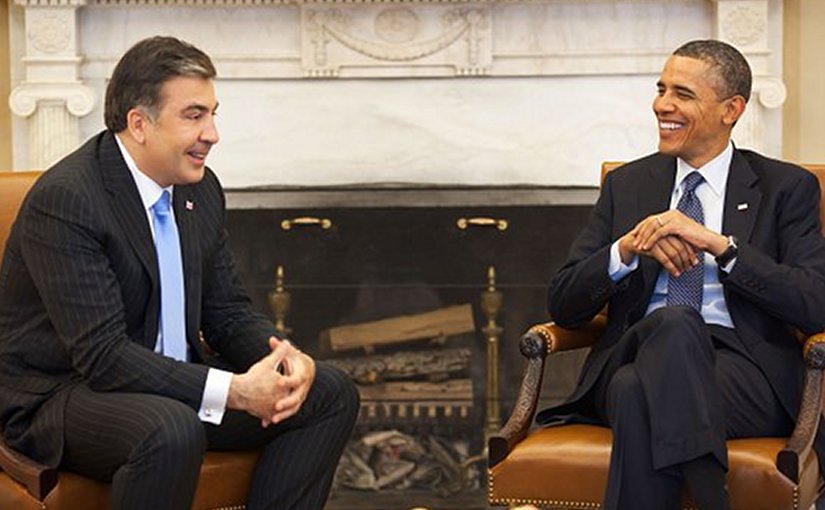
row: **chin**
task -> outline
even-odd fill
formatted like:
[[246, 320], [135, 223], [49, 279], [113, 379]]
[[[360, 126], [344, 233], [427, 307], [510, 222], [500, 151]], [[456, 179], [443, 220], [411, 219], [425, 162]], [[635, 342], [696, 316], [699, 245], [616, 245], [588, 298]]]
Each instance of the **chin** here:
[[200, 166], [202, 167], [188, 169], [187, 171], [181, 174], [182, 178], [185, 182], [182, 184], [194, 184], [200, 182], [203, 178], [205, 174], [205, 166]]
[[665, 155], [672, 156], [679, 156], [679, 151], [678, 147], [673, 144], [665, 143], [660, 141], [658, 148], [659, 152]]

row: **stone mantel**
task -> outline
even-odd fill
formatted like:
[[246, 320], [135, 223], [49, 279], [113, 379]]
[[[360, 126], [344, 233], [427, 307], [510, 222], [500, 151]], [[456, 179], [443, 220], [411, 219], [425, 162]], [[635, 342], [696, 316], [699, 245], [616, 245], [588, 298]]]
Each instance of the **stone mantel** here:
[[516, 206], [588, 206], [594, 204], [598, 195], [598, 189], [594, 187], [553, 187], [519, 186], [494, 187], [484, 186], [438, 186], [405, 184], [401, 185], [378, 185], [347, 187], [274, 187], [231, 189], [226, 190], [227, 209], [291, 209], [304, 210], [338, 208], [402, 208], [471, 207], [478, 208]]
[[154, 34], [170, 34], [191, 41], [211, 54], [218, 70], [219, 126], [223, 139], [209, 160], [227, 186], [234, 188], [267, 185], [308, 186], [365, 184], [393, 181], [502, 186], [523, 183], [540, 186], [594, 186], [601, 160], [627, 160], [655, 150], [656, 133], [650, 109], [656, 78], [671, 50], [688, 39], [718, 37], [742, 49], [754, 70], [754, 98], [734, 134], [737, 144], [777, 156], [781, 154], [781, 112], [786, 93], [782, 79], [781, 0], [87, 0], [16, 0], [12, 23], [13, 90], [9, 100], [14, 115], [14, 165], [18, 168], [45, 168], [102, 128], [102, 97], [116, 59], [135, 41]]

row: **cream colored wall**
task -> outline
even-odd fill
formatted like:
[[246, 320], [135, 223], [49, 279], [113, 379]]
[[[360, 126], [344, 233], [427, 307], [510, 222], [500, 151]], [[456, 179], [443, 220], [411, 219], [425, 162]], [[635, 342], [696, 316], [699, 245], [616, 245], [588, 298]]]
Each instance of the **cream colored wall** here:
[[821, 56], [825, 53], [825, 33], [822, 29], [825, 25], [825, 3], [821, 0], [790, 0], [785, 2], [785, 13], [784, 80], [788, 89], [788, 99], [784, 105], [783, 140], [783, 154], [786, 159], [799, 162], [818, 163], [825, 163], [825, 89], [825, 67]]
[[8, 0], [0, 0], [0, 171], [10, 169], [12, 159], [11, 150], [12, 146], [11, 139], [11, 113], [9, 108], [7, 99], [10, 93], [10, 72], [9, 49], [9, 35]]

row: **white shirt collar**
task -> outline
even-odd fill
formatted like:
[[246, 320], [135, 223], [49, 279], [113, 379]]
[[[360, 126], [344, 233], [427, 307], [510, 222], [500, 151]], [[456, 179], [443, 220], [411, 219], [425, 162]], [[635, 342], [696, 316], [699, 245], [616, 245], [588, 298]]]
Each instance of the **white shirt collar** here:
[[115, 138], [121, 153], [130, 171], [137, 186], [142, 203], [147, 211], [156, 203], [165, 189], [170, 192], [170, 199], [173, 197], [174, 185], [163, 188], [137, 167], [136, 163], [120, 139], [119, 135], [115, 134]]
[[681, 158], [677, 158], [676, 189], [681, 189], [682, 182], [687, 175], [693, 171], [699, 171], [715, 194], [719, 197], [723, 197], [725, 192], [728, 175], [733, 154], [733, 145], [730, 140], [726, 147], [720, 154], [700, 168], [694, 168]]

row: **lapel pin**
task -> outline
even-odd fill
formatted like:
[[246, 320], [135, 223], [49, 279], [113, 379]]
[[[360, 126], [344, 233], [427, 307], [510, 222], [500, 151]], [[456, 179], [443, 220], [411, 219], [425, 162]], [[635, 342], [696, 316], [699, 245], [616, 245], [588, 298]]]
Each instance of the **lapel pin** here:
[[194, 209], [194, 204], [192, 201], [186, 200], [185, 205], [186, 210], [191, 211]]
[[747, 210], [748, 208], [748, 204], [746, 203], [741, 203], [737, 205], [737, 210], [742, 211]]

